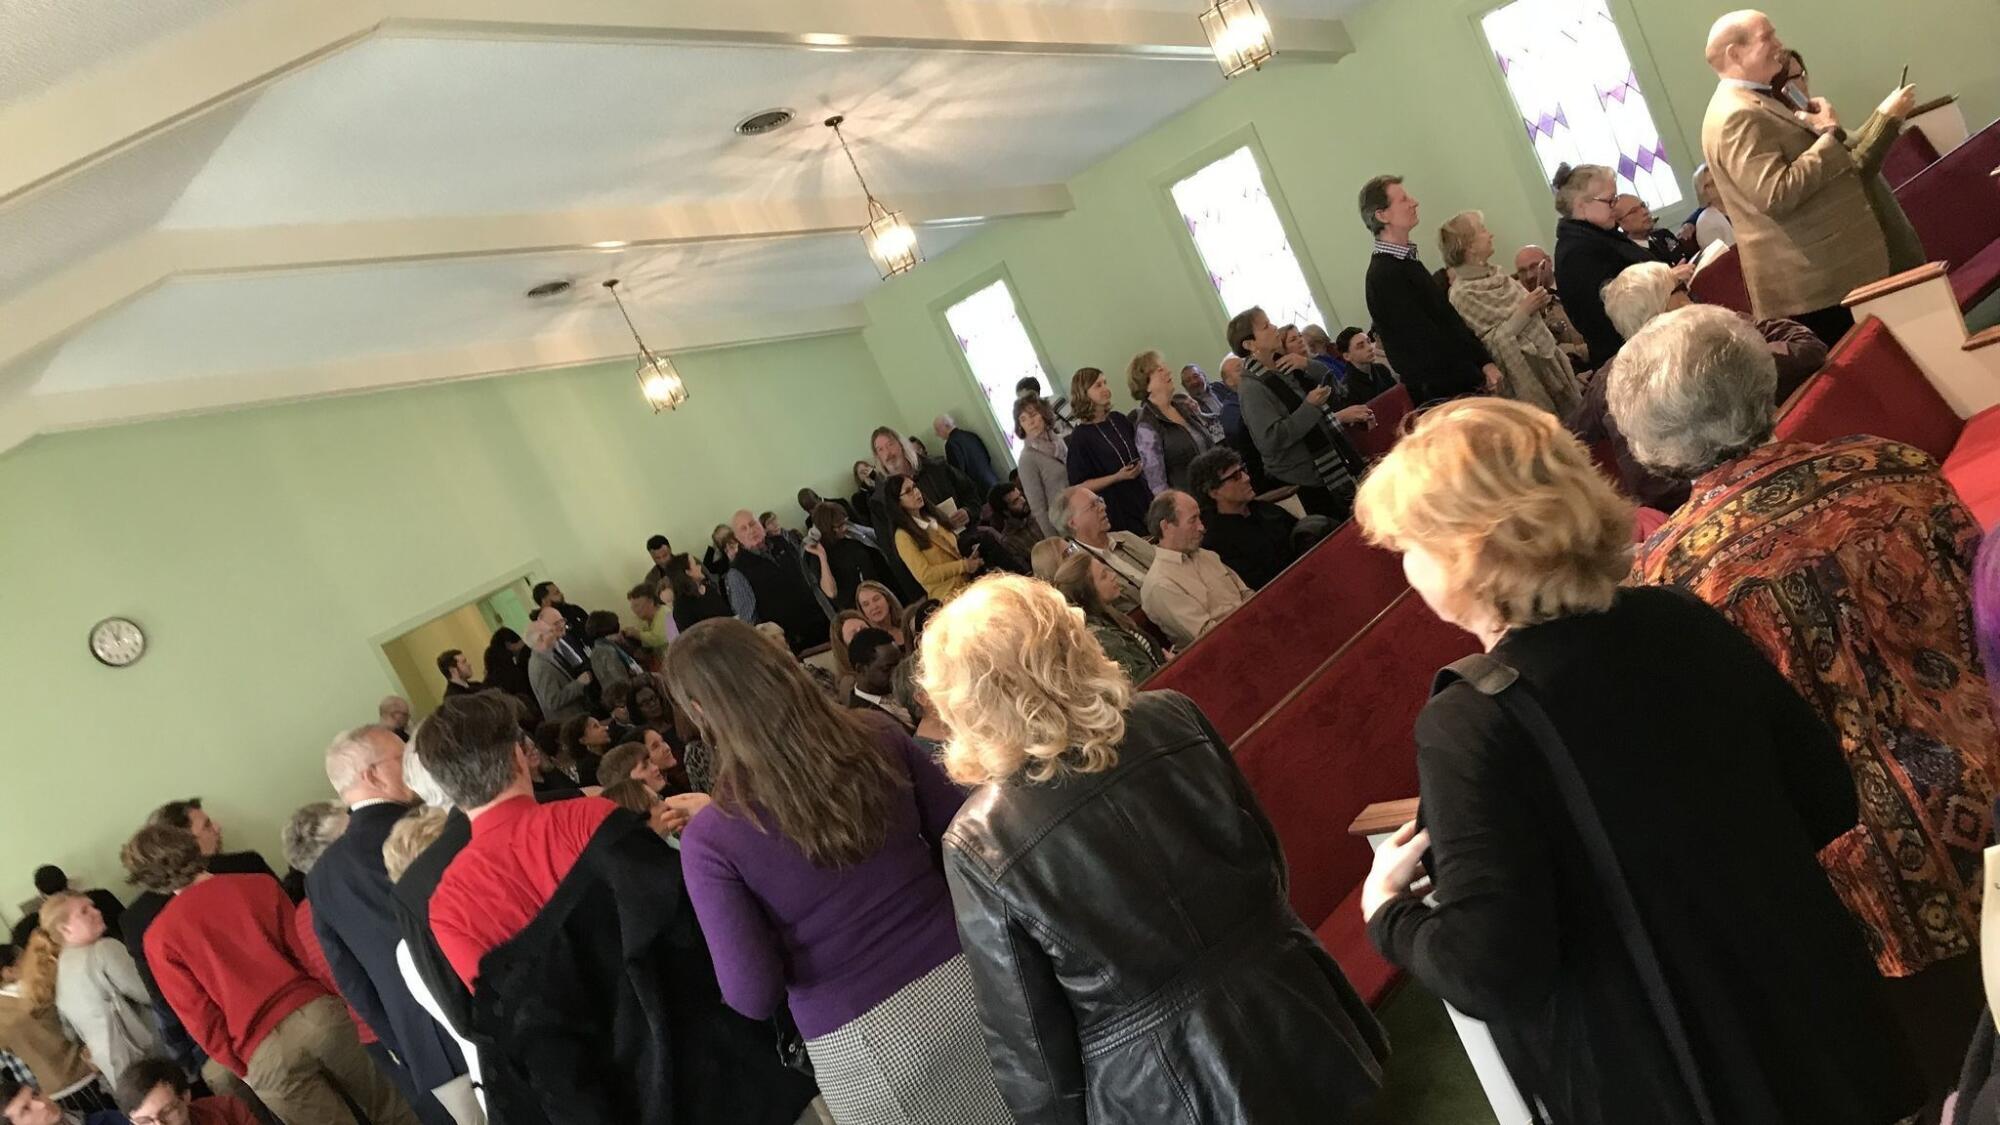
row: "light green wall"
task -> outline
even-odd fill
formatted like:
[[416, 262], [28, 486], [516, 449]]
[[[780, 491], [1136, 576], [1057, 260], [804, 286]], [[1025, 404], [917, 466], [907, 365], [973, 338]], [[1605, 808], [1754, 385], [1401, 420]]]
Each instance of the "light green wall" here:
[[[1347, 17], [1357, 53], [1336, 65], [1279, 65], [1229, 85], [1073, 180], [1073, 213], [1005, 222], [878, 291], [867, 303], [873, 322], [865, 334], [678, 356], [694, 396], [677, 415], [644, 413], [623, 366], [523, 376], [39, 439], [0, 460], [1, 663], [13, 688], [0, 851], [0, 905], [25, 897], [28, 869], [52, 859], [94, 879], [115, 881], [115, 844], [148, 807], [173, 795], [205, 794], [235, 842], [273, 850], [279, 816], [323, 791], [316, 755], [336, 727], [365, 719], [392, 680], [372, 640], [425, 619], [523, 566], [557, 577], [581, 604], [613, 608], [646, 564], [640, 544], [654, 530], [692, 547], [739, 503], [793, 515], [797, 486], [845, 494], [844, 466], [866, 453], [866, 432], [887, 419], [921, 434], [941, 408], [990, 435], [993, 427], [938, 319], [938, 306], [1005, 267], [1050, 362], [1062, 376], [1085, 363], [1116, 372], [1145, 347], [1212, 367], [1221, 353], [1223, 315], [1164, 196], [1164, 181], [1254, 132], [1330, 320], [1364, 323], [1361, 277], [1370, 242], [1353, 208], [1359, 183], [1378, 170], [1407, 175], [1430, 230], [1460, 208], [1483, 208], [1503, 247], [1550, 238], [1554, 218], [1517, 120], [1472, 21], [1484, 5], [1463, 0], [1384, 0]], [[1858, 120], [1908, 61], [1925, 94], [1956, 90], [1976, 127], [2000, 112], [2000, 5], [1932, 0], [1772, 0], [1769, 11], [1813, 64], [1817, 88]], [[1676, 0], [1612, 0], [1678, 167], [1684, 174], [1713, 82], [1699, 55], [1713, 9]], [[133, 615], [151, 631], [154, 650], [133, 669], [103, 670], [83, 650], [88, 624], [112, 612]]]
[[[739, 506], [776, 509], [797, 524], [796, 490], [807, 483], [832, 493], [869, 429], [891, 416], [890, 403], [859, 335], [849, 335], [677, 356], [692, 396], [676, 414], [649, 414], [624, 364], [510, 377], [39, 438], [0, 460], [1, 662], [9, 687], [0, 842], [0, 899], [10, 915], [35, 865], [54, 860], [79, 876], [122, 885], [115, 849], [148, 809], [172, 797], [202, 794], [236, 846], [257, 846], [275, 859], [279, 819], [302, 801], [328, 796], [318, 756], [336, 729], [372, 719], [375, 701], [394, 686], [374, 639], [430, 617], [523, 565], [557, 579], [580, 605], [626, 611], [622, 593], [645, 572], [644, 538], [663, 531], [681, 548], [705, 546], [708, 530]], [[137, 664], [118, 671], [99, 666], [85, 649], [88, 626], [108, 614], [130, 615], [147, 629], [152, 647]]]
[[[1382, 0], [1346, 17], [1356, 53], [1335, 64], [1280, 64], [1236, 81], [1070, 181], [1075, 210], [1059, 217], [1008, 220], [880, 290], [867, 302], [872, 324], [865, 334], [907, 424], [918, 427], [943, 408], [992, 425], [935, 310], [1004, 267], [1058, 381], [1085, 364], [1116, 373], [1117, 401], [1124, 402], [1122, 370], [1141, 349], [1160, 348], [1173, 365], [1198, 361], [1211, 371], [1223, 351], [1223, 314], [1165, 194], [1167, 181], [1255, 132], [1276, 197], [1287, 207], [1308, 278], [1331, 304], [1329, 321], [1366, 324], [1362, 282], [1371, 239], [1359, 221], [1354, 200], [1361, 184], [1376, 172], [1400, 173], [1423, 206], [1422, 248], [1436, 267], [1435, 227], [1461, 209], [1483, 209], [1504, 256], [1523, 243], [1550, 241], [1556, 219], [1521, 126], [1475, 23], [1491, 0]], [[2000, 4], [1918, 0], [1886, 7], [1877, 0], [1773, 0], [1767, 7], [1789, 43], [1807, 55], [1818, 91], [1858, 123], [1888, 91], [1906, 60], [1921, 97], [1956, 91], [1974, 128], [2000, 114], [2000, 71], [1992, 51], [2000, 39]], [[1684, 180], [1697, 162], [1701, 119], [1716, 82], [1701, 58], [1708, 26], [1725, 9], [1672, 0], [1612, 0], [1612, 7], [1688, 198], [1666, 214], [1677, 219], [1693, 206]]]

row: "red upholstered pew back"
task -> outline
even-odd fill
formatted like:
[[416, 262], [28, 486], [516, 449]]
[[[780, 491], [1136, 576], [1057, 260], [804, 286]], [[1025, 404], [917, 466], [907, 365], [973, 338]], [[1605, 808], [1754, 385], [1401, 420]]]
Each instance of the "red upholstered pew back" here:
[[1954, 295], [1964, 310], [2000, 289], [2000, 180], [1990, 174], [2000, 163], [2000, 121], [1994, 122], [1896, 189], [1897, 197], [1931, 260], [1947, 263]]
[[1263, 716], [1406, 587], [1398, 556], [1367, 545], [1350, 520], [1151, 678], [1145, 686], [1181, 691], [1196, 701], [1224, 738], [1233, 741]]
[[1737, 248], [1732, 245], [1695, 274], [1690, 283], [1690, 296], [1697, 302], [1717, 305], [1747, 314], [1753, 312]]
[[1856, 434], [1866, 434], [1903, 442], [1921, 449], [1943, 462], [1954, 448], [1964, 424], [1880, 319], [1871, 316], [1851, 330], [1833, 349], [1825, 367], [1806, 382], [1783, 407], [1775, 435], [1782, 440], [1821, 442]]
[[1290, 867], [1292, 904], [1309, 927], [1350, 936], [1328, 941], [1330, 953], [1355, 973], [1380, 978], [1358, 927], [1323, 926], [1352, 896], [1372, 863], [1368, 844], [1347, 834], [1347, 825], [1370, 803], [1416, 795], [1418, 786], [1412, 730], [1437, 669], [1477, 649], [1472, 636], [1439, 620], [1414, 592], [1406, 590], [1275, 710], [1234, 744], [1235, 755], [1276, 829]]
[[1927, 135], [1917, 128], [1904, 128], [1883, 159], [1882, 174], [1892, 188], [1899, 188], [1938, 159], [1939, 154]]
[[1401, 435], [1404, 421], [1411, 411], [1413, 403], [1404, 384], [1397, 383], [1394, 387], [1370, 400], [1367, 405], [1374, 411], [1376, 423], [1373, 428], [1352, 435], [1353, 443], [1359, 453], [1372, 462], [1387, 453]]

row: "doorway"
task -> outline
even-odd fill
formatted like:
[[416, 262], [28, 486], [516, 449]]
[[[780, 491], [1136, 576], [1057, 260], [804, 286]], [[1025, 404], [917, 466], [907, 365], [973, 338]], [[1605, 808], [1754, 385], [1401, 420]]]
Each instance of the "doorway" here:
[[525, 575], [460, 604], [381, 642], [381, 650], [417, 717], [432, 713], [443, 702], [446, 680], [435, 664], [438, 655], [453, 648], [464, 652], [472, 664], [474, 679], [484, 679], [483, 655], [494, 631], [503, 626], [524, 634], [529, 622], [529, 584]]

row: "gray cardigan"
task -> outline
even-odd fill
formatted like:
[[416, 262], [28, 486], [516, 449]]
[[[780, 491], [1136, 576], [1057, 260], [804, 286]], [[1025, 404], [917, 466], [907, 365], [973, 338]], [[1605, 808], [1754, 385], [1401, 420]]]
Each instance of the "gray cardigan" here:
[[531, 688], [546, 720], [563, 720], [586, 713], [588, 687], [561, 667], [547, 650], [532, 651], [527, 667]]
[[1038, 528], [1044, 537], [1058, 536], [1051, 513], [1061, 495], [1069, 486], [1066, 464], [1029, 444], [1024, 444], [1017, 459], [1020, 487]]
[[1308, 402], [1293, 411], [1287, 411], [1276, 395], [1258, 379], [1246, 376], [1238, 387], [1243, 422], [1264, 462], [1265, 471], [1272, 477], [1286, 484], [1320, 488], [1323, 483], [1304, 437], [1316, 427], [1325, 427], [1327, 423], [1321, 409]]
[[115, 1086], [126, 1069], [139, 1060], [162, 1053], [160, 1039], [153, 1020], [151, 999], [131, 956], [120, 941], [106, 937], [86, 946], [67, 947], [61, 952], [57, 967], [56, 1007], [64, 1022], [72, 1029], [108, 1082]]

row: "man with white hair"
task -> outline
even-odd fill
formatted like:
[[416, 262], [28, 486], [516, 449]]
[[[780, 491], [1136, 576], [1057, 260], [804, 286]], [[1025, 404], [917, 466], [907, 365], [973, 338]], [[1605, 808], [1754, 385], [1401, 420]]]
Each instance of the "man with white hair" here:
[[942, 442], [947, 464], [963, 473], [984, 490], [990, 490], [1000, 479], [993, 466], [988, 448], [978, 435], [958, 426], [949, 413], [943, 413], [934, 418], [933, 429]]
[[[1834, 107], [1817, 96], [1798, 109], [1772, 87], [1787, 66], [1787, 50], [1770, 18], [1760, 11], [1742, 10], [1723, 15], [1711, 28], [1705, 58], [1720, 80], [1702, 124], [1702, 150], [1735, 233], [1745, 280], [1756, 317], [1798, 319], [1831, 345], [1854, 323], [1841, 301], [1851, 290], [1884, 277], [1891, 270], [1888, 246], [1867, 202], [1861, 170], [1846, 145]], [[1913, 88], [1903, 87], [1891, 93], [1878, 111], [1900, 121], [1914, 106]]]
[[561, 613], [552, 606], [538, 612], [523, 638], [531, 651], [527, 669], [530, 685], [545, 720], [562, 721], [586, 713], [593, 674], [588, 669], [574, 673], [554, 652], [568, 626]]
[[387, 728], [401, 740], [407, 742], [409, 737], [409, 722], [411, 715], [411, 706], [408, 700], [398, 694], [389, 694], [378, 702], [378, 719], [381, 725]]
[[1098, 493], [1082, 484], [1063, 490], [1050, 514], [1057, 533], [1077, 548], [1088, 552], [1114, 573], [1120, 583], [1120, 594], [1111, 602], [1114, 608], [1127, 613], [1140, 607], [1139, 590], [1156, 557], [1156, 548], [1137, 534], [1111, 529], [1103, 498]]
[[829, 615], [823, 608], [815, 585], [808, 581], [801, 553], [789, 541], [768, 535], [759, 520], [747, 510], [738, 510], [730, 523], [740, 548], [723, 580], [733, 614], [747, 623], [771, 622], [781, 627], [794, 653], [825, 641]]
[[478, 1125], [482, 1120], [461, 1051], [412, 995], [395, 956], [401, 934], [382, 848], [395, 824], [419, 801], [402, 775], [406, 746], [387, 726], [375, 725], [346, 730], [333, 739], [324, 756], [328, 781], [348, 810], [348, 826], [311, 867], [306, 879], [313, 929], [342, 995], [377, 1035], [383, 1052], [370, 1051], [379, 1066], [395, 1079], [425, 1125]]

